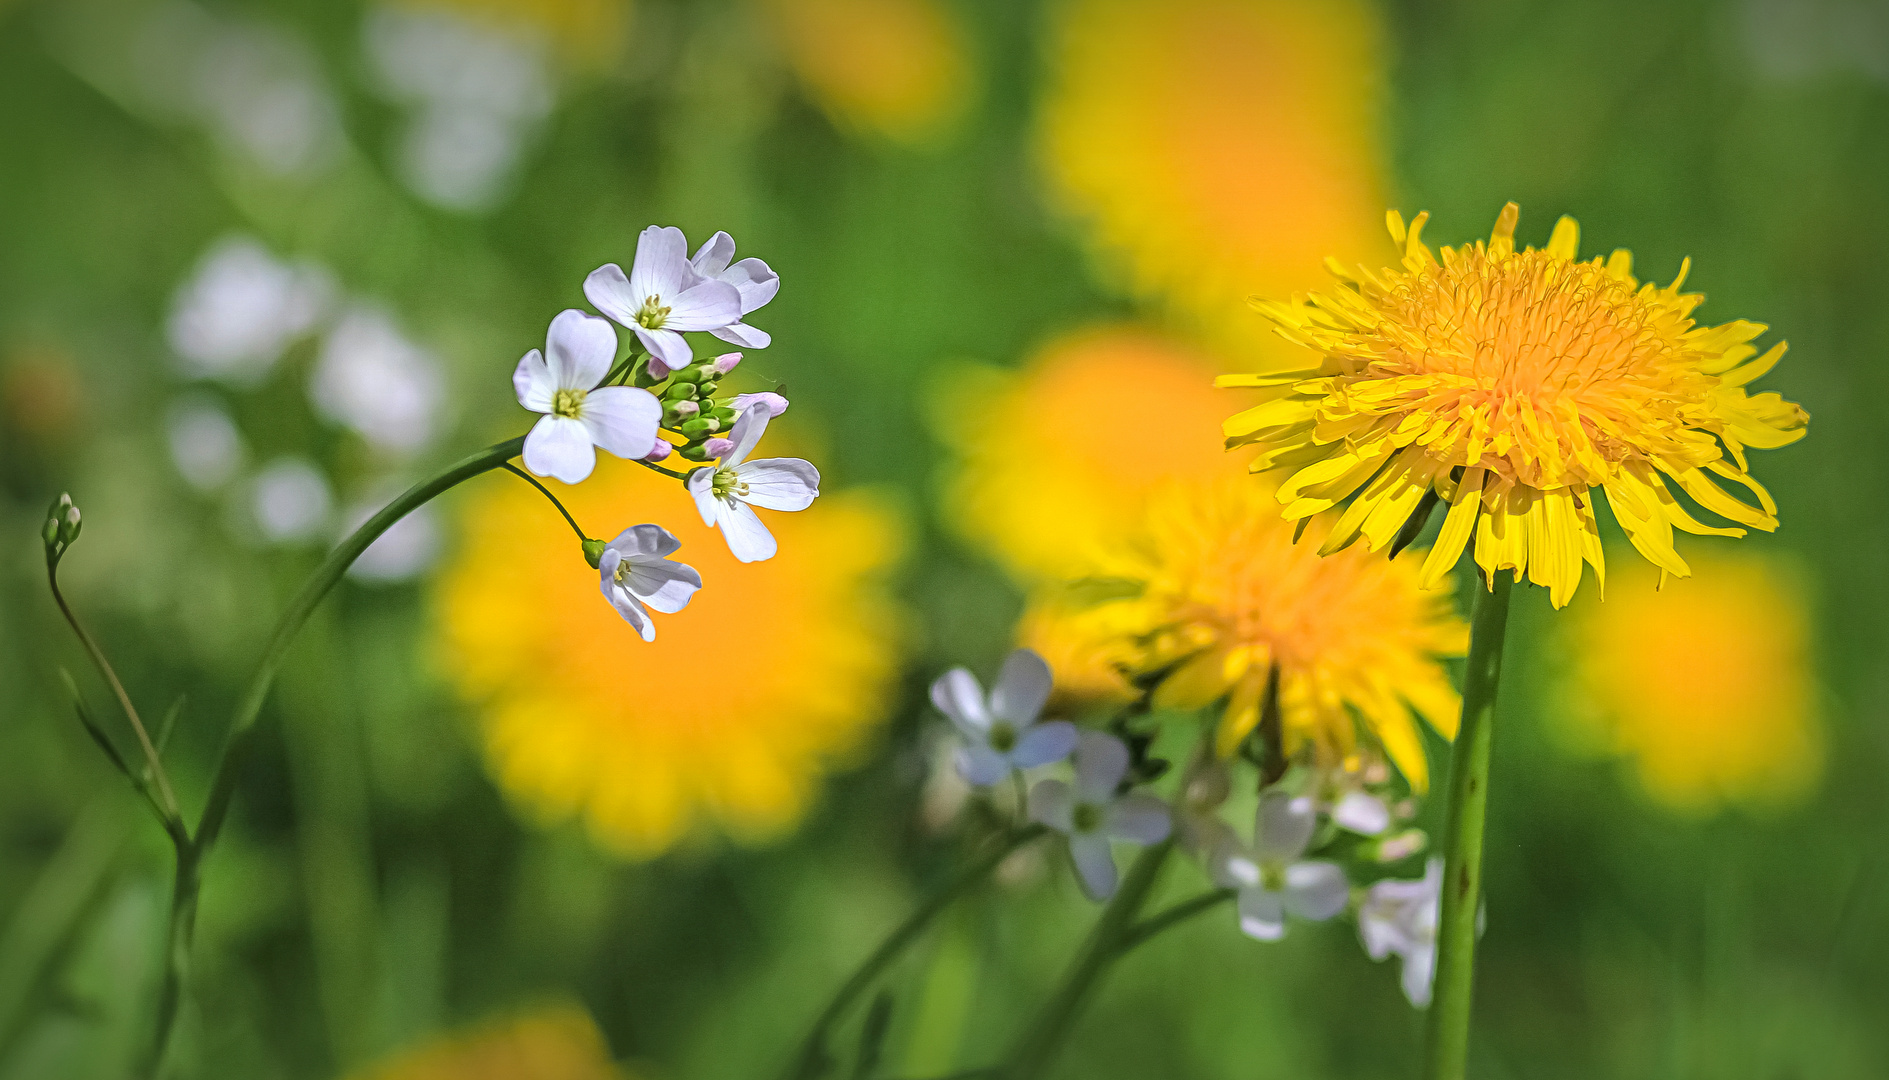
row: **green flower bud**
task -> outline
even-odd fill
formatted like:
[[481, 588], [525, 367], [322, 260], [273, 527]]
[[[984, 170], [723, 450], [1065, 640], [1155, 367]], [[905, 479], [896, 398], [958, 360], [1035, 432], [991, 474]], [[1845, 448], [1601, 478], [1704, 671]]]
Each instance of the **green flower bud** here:
[[665, 406], [664, 415], [665, 424], [671, 427], [695, 418], [700, 412], [700, 407], [697, 402], [690, 400], [668, 402]]
[[701, 366], [692, 365], [678, 370], [672, 373], [671, 378], [673, 382], [688, 384], [698, 383], [703, 380], [704, 370]]
[[68, 506], [59, 531], [61, 541], [68, 546], [78, 538], [82, 525], [81, 514], [76, 506]]
[[725, 427], [732, 424], [736, 417], [736, 412], [729, 406], [716, 406], [707, 412], [706, 415], [716, 420]]
[[595, 539], [586, 539], [581, 542], [581, 546], [585, 559], [592, 568], [596, 569], [600, 567], [601, 556], [607, 545], [606, 541]]
[[713, 397], [718, 387], [718, 382], [712, 379], [706, 379], [698, 384], [700, 389], [700, 396], [704, 399], [708, 399]]
[[694, 419], [683, 423], [677, 430], [692, 441], [720, 430], [720, 423], [712, 418], [699, 416]]
[[699, 462], [708, 460], [710, 456], [707, 451], [705, 446], [699, 445], [686, 446], [678, 449], [677, 453], [685, 459]]
[[59, 520], [54, 517], [48, 517], [44, 524], [41, 535], [46, 546], [50, 548], [57, 544], [59, 533]]
[[691, 383], [681, 382], [675, 382], [665, 389], [662, 396], [668, 400], [691, 400], [697, 397], [698, 393], [697, 387]]

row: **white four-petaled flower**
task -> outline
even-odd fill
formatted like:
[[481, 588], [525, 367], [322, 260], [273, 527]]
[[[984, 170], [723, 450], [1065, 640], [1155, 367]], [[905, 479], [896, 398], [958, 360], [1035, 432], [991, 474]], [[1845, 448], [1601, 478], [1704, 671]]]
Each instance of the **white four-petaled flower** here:
[[[739, 316], [743, 317], [770, 302], [779, 291], [779, 277], [762, 259], [749, 257], [729, 265], [737, 246], [728, 233], [717, 231], [691, 258], [691, 268], [703, 279], [719, 281], [734, 286], [740, 295]], [[749, 326], [738, 317], [734, 322], [710, 330], [717, 338], [749, 348], [765, 348], [772, 339], [765, 331]]]
[[518, 401], [524, 408], [544, 414], [526, 437], [523, 455], [525, 465], [534, 473], [574, 485], [589, 476], [595, 465], [594, 447], [599, 446], [620, 457], [635, 459], [647, 455], [654, 445], [662, 413], [661, 403], [646, 390], [620, 386], [600, 387], [614, 361], [617, 344], [615, 332], [606, 321], [573, 309], [562, 312], [550, 323], [544, 355], [534, 348], [521, 359], [512, 378]]
[[695, 568], [667, 558], [680, 547], [680, 542], [666, 530], [654, 524], [640, 524], [622, 532], [604, 548], [599, 559], [602, 593], [618, 611], [639, 633], [645, 642], [655, 640], [655, 627], [649, 609], [670, 615], [683, 609], [703, 582]]
[[1341, 867], [1330, 861], [1301, 859], [1317, 826], [1317, 814], [1312, 798], [1273, 791], [1261, 796], [1256, 819], [1254, 841], [1250, 850], [1235, 848], [1218, 853], [1209, 869], [1221, 886], [1237, 889], [1240, 926], [1244, 933], [1259, 940], [1274, 941], [1285, 936], [1287, 914], [1311, 920], [1324, 920], [1344, 910], [1349, 898], [1349, 884]]
[[770, 413], [764, 404], [755, 404], [738, 416], [729, 435], [732, 447], [716, 466], [697, 469], [689, 475], [687, 486], [706, 525], [719, 528], [732, 553], [742, 563], [770, 559], [777, 551], [777, 542], [755, 512], [754, 507], [783, 511], [798, 511], [807, 508], [818, 495], [820, 473], [810, 462], [793, 458], [747, 459], [767, 427]]
[[721, 331], [738, 323], [744, 311], [742, 293], [735, 283], [702, 277], [688, 260], [685, 235], [678, 228], [650, 226], [639, 237], [631, 270], [627, 278], [618, 264], [607, 264], [590, 273], [584, 284], [585, 295], [600, 312], [634, 332], [649, 354], [650, 373], [659, 377], [689, 365], [694, 357], [683, 331]]
[[1110, 843], [1113, 839], [1149, 845], [1166, 839], [1171, 825], [1168, 807], [1157, 798], [1143, 794], [1120, 794], [1118, 790], [1129, 764], [1128, 750], [1118, 738], [1098, 731], [1082, 732], [1075, 753], [1075, 784], [1053, 779], [1041, 780], [1031, 788], [1028, 800], [1030, 818], [1067, 835], [1070, 854], [1085, 892], [1097, 902], [1112, 896], [1119, 882]]
[[1422, 1009], [1430, 1002], [1435, 965], [1436, 940], [1443, 860], [1434, 857], [1427, 861], [1425, 877], [1417, 880], [1384, 879], [1369, 887], [1358, 911], [1359, 932], [1370, 958], [1379, 961], [1394, 953], [1402, 959], [1402, 988], [1412, 1004]]
[[931, 684], [931, 700], [952, 722], [968, 744], [957, 751], [956, 766], [963, 778], [973, 785], [988, 786], [999, 782], [1014, 769], [1027, 769], [1063, 759], [1077, 746], [1077, 732], [1073, 724], [1066, 721], [1036, 722], [1053, 686], [1050, 669], [1037, 653], [1020, 648], [1006, 658], [999, 680], [986, 699], [976, 678], [966, 668], [953, 668]]

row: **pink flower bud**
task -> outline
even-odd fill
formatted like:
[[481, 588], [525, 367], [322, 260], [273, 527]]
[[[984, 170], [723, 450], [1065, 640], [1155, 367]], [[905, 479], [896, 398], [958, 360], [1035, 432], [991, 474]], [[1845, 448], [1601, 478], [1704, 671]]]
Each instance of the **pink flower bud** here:
[[715, 357], [712, 362], [712, 368], [716, 374], [725, 376], [733, 371], [742, 360], [742, 352], [732, 352]]
[[735, 445], [731, 439], [718, 437], [707, 440], [704, 444], [704, 451], [711, 457], [718, 459], [725, 456], [733, 450]]
[[652, 450], [645, 456], [644, 460], [652, 462], [658, 462], [668, 457], [673, 451], [672, 445], [665, 440], [658, 438]]

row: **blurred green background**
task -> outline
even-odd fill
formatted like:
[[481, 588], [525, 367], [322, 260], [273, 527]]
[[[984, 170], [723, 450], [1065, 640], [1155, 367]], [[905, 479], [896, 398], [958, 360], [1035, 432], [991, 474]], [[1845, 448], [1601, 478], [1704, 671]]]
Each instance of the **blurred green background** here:
[[[276, 611], [355, 507], [473, 447], [524, 429], [505, 376], [597, 264], [627, 260], [644, 224], [726, 231], [782, 274], [781, 297], [755, 318], [777, 342], [744, 366], [792, 393], [786, 429], [837, 489], [868, 488], [903, 518], [907, 550], [892, 584], [906, 614], [893, 691], [793, 829], [759, 843], [704, 827], [652, 859], [620, 859], [572, 823], [542, 825], [507, 802], [480, 755], [475, 712], [439, 673], [427, 623], [434, 556], [456, 550], [455, 500], [333, 596], [286, 669], [207, 883], [186, 1051], [202, 1077], [346, 1076], [447, 1031], [549, 1002], [577, 1003], [630, 1076], [766, 1076], [850, 966], [949, 865], [950, 846], [922, 824], [931, 676], [955, 662], [989, 673], [1010, 645], [1021, 594], [993, 557], [952, 530], [931, 395], [964, 361], [1013, 368], [1058, 335], [1099, 322], [1134, 319], [1235, 368], [1273, 362], [1243, 309], [1151, 271], [1126, 235], [1185, 248], [1270, 162], [1233, 153], [1204, 162], [1210, 184], [1168, 183], [1150, 128], [1206, 140], [1219, 122], [1262, 149], [1308, 139], [1327, 91], [1369, 103], [1362, 128], [1336, 136], [1387, 205], [1431, 211], [1433, 243], [1483, 236], [1504, 200], [1523, 204], [1523, 238], [1540, 244], [1561, 212], [1582, 219], [1584, 254], [1631, 246], [1645, 275], [1664, 281], [1688, 254], [1708, 320], [1761, 319], [1793, 344], [1767, 385], [1811, 411], [1811, 436], [1754, 464], [1781, 504], [1782, 531], [1740, 542], [1798, 568], [1823, 767], [1785, 806], [1669, 808], [1616, 763], [1569, 751], [1553, 725], [1565, 665], [1544, 596], [1522, 598], [1499, 738], [1473, 1073], [1489, 1078], [1889, 1076], [1888, 598], [1889, 435], [1874, 406], [1888, 397], [1889, 15], [1862, 0], [1537, 4], [1416, 0], [1315, 15], [1323, 6], [959, 1], [362, 4], [358, 2], [0, 2], [0, 1079], [122, 1077], [148, 1025], [170, 872], [165, 841], [71, 717], [60, 666], [105, 702], [46, 594], [36, 533], [47, 500], [69, 489], [87, 513], [68, 588], [149, 716], [188, 696], [168, 757], [188, 805], [198, 806], [232, 700]], [[1412, 1075], [1422, 1020], [1340, 920], [1263, 947], [1206, 917], [1124, 962], [1079, 1029], [1060, 1076], [1387, 1077]], [[1025, 876], [968, 901], [899, 967], [890, 1075], [934, 1075], [991, 1059], [1049, 985], [1092, 916], [1066, 877]], [[1237, 66], [1213, 20], [1286, 41], [1324, 17], [1359, 47], [1268, 66], [1288, 100], [1151, 102], [1088, 133], [1049, 138], [1085, 19], [1145, 22], [1149, 45], [1112, 59], [1126, 83]], [[1180, 192], [1118, 215], [1056, 148], [1085, 136], [1124, 179]], [[1272, 228], [1263, 208], [1202, 261], [1241, 266], [1240, 228]], [[1163, 239], [1191, 191], [1233, 193]], [[1162, 439], [1158, 404], [1123, 427], [1138, 446]], [[363, 389], [335, 340], [386, 366]], [[1372, 236], [1383, 206], [1342, 206]]]

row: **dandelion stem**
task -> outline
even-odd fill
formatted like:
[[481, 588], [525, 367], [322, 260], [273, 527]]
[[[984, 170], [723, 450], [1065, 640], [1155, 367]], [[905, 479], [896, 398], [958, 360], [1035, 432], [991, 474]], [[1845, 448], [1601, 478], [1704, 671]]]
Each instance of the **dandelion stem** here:
[[1473, 985], [1473, 964], [1482, 881], [1482, 856], [1494, 712], [1513, 580], [1510, 575], [1498, 572], [1476, 603], [1463, 690], [1461, 723], [1452, 748], [1444, 838], [1445, 865], [1437, 938], [1437, 965], [1432, 1004], [1429, 1011], [1424, 1080], [1460, 1080], [1465, 1075]]
[[204, 860], [217, 839], [233, 799], [239, 775], [256, 722], [282, 660], [312, 613], [354, 562], [382, 534], [407, 515], [463, 481], [502, 466], [523, 451], [523, 436], [486, 448], [417, 483], [371, 517], [330, 552], [285, 610], [233, 717], [213, 776], [209, 796], [194, 833], [178, 846], [163, 982], [159, 994], [155, 1035], [135, 1075], [150, 1078], [158, 1075], [175, 1026], [187, 977]]
[[919, 937], [923, 930], [959, 896], [983, 880], [1014, 851], [1046, 833], [1042, 825], [1033, 825], [1010, 832], [1004, 839], [961, 871], [916, 908], [858, 967], [819, 1014], [783, 1075], [786, 1080], [812, 1080], [825, 1072], [828, 1066], [826, 1044], [831, 1029], [854, 1001]]
[[557, 509], [570, 525], [581, 541], [587, 541], [591, 539], [578, 524], [562, 502], [536, 478], [507, 461], [500, 466], [529, 483], [546, 497]]
[[1080, 1012], [1100, 978], [1123, 951], [1135, 931], [1136, 920], [1174, 844], [1171, 839], [1145, 848], [1130, 868], [1115, 895], [1097, 921], [1059, 991], [1038, 1014], [996, 1074], [1008, 1080], [1032, 1080], [1043, 1075], [1060, 1050]]

